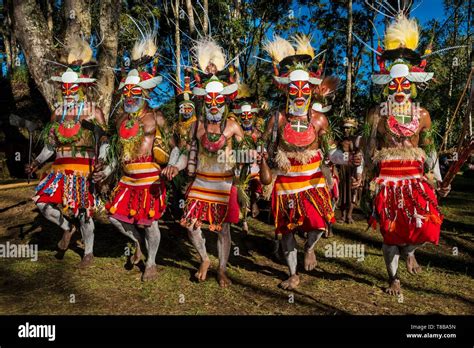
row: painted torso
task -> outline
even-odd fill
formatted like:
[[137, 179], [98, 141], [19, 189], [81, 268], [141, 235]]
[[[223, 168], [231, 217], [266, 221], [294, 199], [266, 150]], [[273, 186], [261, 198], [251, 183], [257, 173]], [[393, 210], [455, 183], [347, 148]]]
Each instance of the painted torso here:
[[145, 110], [142, 115], [134, 119], [130, 114], [124, 113], [118, 118], [117, 125], [119, 140], [122, 146], [130, 142], [136, 142], [133, 153], [130, 153], [130, 159], [134, 159], [151, 156], [157, 126], [155, 113], [150, 110]]
[[419, 108], [417, 112], [412, 115], [397, 116], [391, 115], [380, 115], [380, 108], [376, 108], [375, 112], [379, 113], [380, 118], [377, 127], [378, 148], [409, 148], [418, 147], [420, 138], [420, 132], [427, 127], [430, 121], [429, 119], [429, 115], [425, 109]]
[[85, 102], [82, 107], [79, 104], [71, 108], [65, 109], [62, 107], [57, 108], [54, 113], [52, 119], [52, 135], [58, 147], [65, 146], [86, 147], [90, 148], [94, 147], [94, 140], [91, 131], [83, 128], [80, 121], [86, 120], [93, 122], [101, 123], [100, 119], [96, 117], [91, 108], [89, 103]]

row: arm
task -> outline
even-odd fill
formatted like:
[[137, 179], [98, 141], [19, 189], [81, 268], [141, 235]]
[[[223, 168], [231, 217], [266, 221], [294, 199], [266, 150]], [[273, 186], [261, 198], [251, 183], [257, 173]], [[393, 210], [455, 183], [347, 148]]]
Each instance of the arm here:
[[441, 182], [442, 180], [439, 165], [438, 157], [436, 149], [434, 144], [432, 124], [431, 119], [429, 113], [425, 109], [421, 109], [422, 127], [420, 132], [419, 145], [425, 152], [427, 156], [425, 162], [425, 166], [428, 171], [433, 173], [434, 177], [437, 182]]

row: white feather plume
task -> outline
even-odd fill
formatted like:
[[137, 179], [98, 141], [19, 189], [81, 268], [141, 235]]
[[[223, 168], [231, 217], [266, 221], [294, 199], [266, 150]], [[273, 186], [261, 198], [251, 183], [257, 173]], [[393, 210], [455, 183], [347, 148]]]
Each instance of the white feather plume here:
[[272, 41], [268, 41], [264, 43], [263, 48], [270, 56], [274, 62], [278, 63], [286, 57], [293, 55], [296, 53], [294, 48], [288, 40], [284, 39], [279, 36], [275, 35]]
[[211, 63], [215, 65], [218, 72], [224, 69], [226, 65], [226, 56], [222, 48], [211, 38], [205, 38], [196, 42], [192, 50], [194, 57], [202, 71], [206, 71], [206, 69]]
[[78, 37], [71, 40], [67, 48], [68, 55], [67, 56], [67, 64], [71, 64], [75, 62], [80, 61], [82, 65], [89, 63], [91, 61], [93, 54], [92, 50], [88, 43], [81, 38]]

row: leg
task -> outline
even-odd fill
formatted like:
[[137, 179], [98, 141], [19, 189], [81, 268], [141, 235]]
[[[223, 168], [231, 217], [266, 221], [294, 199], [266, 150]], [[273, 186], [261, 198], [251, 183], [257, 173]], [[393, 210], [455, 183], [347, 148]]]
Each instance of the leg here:
[[147, 250], [148, 258], [147, 256], [146, 267], [142, 279], [144, 281], [152, 280], [156, 278], [157, 274], [156, 264], [155, 262], [156, 256], [159, 246], [161, 239], [161, 233], [158, 225], [158, 221], [154, 221], [151, 226], [145, 227], [145, 235]]
[[80, 267], [86, 267], [92, 264], [93, 258], [94, 231], [94, 222], [92, 218], [87, 216], [85, 212], [81, 212], [79, 217], [80, 225], [80, 229], [84, 243], [85, 247], [83, 259], [81, 260]]
[[347, 216], [347, 223], [352, 224], [354, 223], [353, 216], [352, 218], [352, 214], [354, 207], [354, 205], [351, 200], [349, 203], [349, 206]]
[[386, 290], [387, 293], [393, 295], [399, 295], [401, 292], [401, 288], [400, 281], [397, 275], [398, 265], [400, 254], [399, 247], [395, 245], [391, 245], [383, 244], [382, 248], [385, 262], [386, 263], [387, 271], [389, 276], [389, 280], [390, 286]]
[[300, 281], [299, 277], [296, 273], [297, 267], [297, 257], [296, 240], [292, 232], [287, 232], [289, 233], [284, 234], [282, 240], [282, 248], [284, 252], [286, 262], [289, 268], [290, 277], [286, 280], [279, 284], [284, 289], [290, 290], [294, 289], [298, 286]]
[[201, 264], [199, 269], [195, 275], [198, 281], [202, 281], [206, 280], [207, 272], [210, 265], [210, 260], [207, 254], [205, 243], [205, 240], [202, 235], [202, 231], [200, 227], [195, 230], [188, 228], [188, 236], [196, 250], [200, 256], [201, 260]]
[[134, 225], [122, 222], [112, 217], [109, 217], [110, 222], [123, 234], [130, 238], [135, 242], [136, 249], [135, 253], [130, 260], [132, 264], [136, 264], [140, 262], [142, 255], [141, 246], [143, 243], [143, 239], [139, 233], [136, 229]]
[[231, 246], [230, 223], [224, 223], [221, 230], [218, 235], [218, 240], [217, 245], [219, 261], [218, 278], [219, 285], [222, 287], [226, 287], [232, 283], [228, 278], [226, 274], [226, 268], [229, 257]]
[[315, 256], [314, 248], [317, 243], [324, 233], [326, 231], [320, 230], [316, 230], [318, 231], [312, 231], [308, 232], [308, 236], [306, 241], [305, 243], [305, 247], [304, 266], [306, 271], [310, 271], [314, 269], [317, 265], [316, 254]]
[[76, 229], [63, 215], [61, 211], [57, 208], [52, 206], [51, 204], [45, 203], [37, 203], [38, 208], [45, 218], [51, 222], [52, 222], [59, 226], [64, 231], [63, 236], [61, 240], [58, 244], [58, 248], [62, 250], [67, 250], [70, 240]]
[[407, 245], [402, 248], [402, 254], [406, 256], [406, 260], [407, 270], [412, 275], [420, 273], [422, 270], [421, 266], [419, 266], [415, 257], [415, 250], [421, 245]]

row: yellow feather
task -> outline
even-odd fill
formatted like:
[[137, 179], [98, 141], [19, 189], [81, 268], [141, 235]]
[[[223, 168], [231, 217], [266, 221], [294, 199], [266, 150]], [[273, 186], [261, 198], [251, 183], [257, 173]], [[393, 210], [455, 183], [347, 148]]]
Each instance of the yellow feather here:
[[306, 54], [311, 56], [311, 58], [314, 58], [315, 54], [313, 47], [311, 45], [311, 37], [301, 34], [296, 34], [293, 38], [293, 40], [296, 45], [296, 54]]
[[264, 43], [263, 48], [270, 56], [274, 62], [278, 63], [286, 57], [288, 56], [295, 55], [295, 49], [288, 40], [284, 39], [279, 36], [275, 35], [273, 41], [268, 41]]
[[404, 15], [401, 15], [388, 27], [385, 34], [384, 45], [386, 50], [391, 50], [396, 49], [400, 47], [405, 47], [409, 49], [414, 50], [418, 47], [419, 39], [419, 29], [417, 24], [415, 20], [406, 18]]

